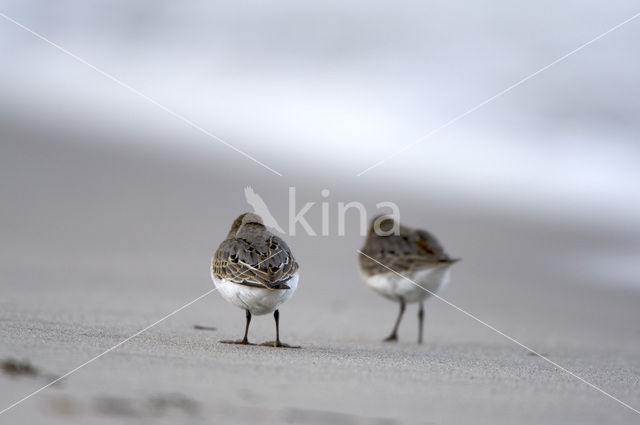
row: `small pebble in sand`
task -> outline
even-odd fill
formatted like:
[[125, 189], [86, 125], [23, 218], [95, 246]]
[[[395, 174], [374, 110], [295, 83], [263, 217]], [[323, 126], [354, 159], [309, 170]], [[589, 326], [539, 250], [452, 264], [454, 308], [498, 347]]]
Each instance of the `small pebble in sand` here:
[[545, 357], [545, 358], [549, 356], [549, 354], [545, 353], [540, 353], [540, 354], [533, 352], [529, 351], [528, 354], [530, 356], [536, 356]]
[[217, 329], [216, 327], [212, 327], [200, 325], [197, 324], [193, 326], [194, 329], [199, 330], [216, 331]]

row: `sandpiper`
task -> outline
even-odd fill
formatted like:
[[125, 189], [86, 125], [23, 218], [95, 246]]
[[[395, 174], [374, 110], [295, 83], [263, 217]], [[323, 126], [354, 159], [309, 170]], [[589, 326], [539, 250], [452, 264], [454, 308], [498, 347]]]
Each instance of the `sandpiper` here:
[[399, 224], [393, 218], [386, 216], [378, 216], [371, 221], [367, 237], [359, 255], [359, 264], [361, 273], [367, 285], [384, 297], [400, 303], [400, 310], [392, 332], [384, 341], [398, 341], [397, 332], [407, 303], [419, 302], [418, 318], [419, 322], [418, 344], [423, 342], [424, 300], [441, 289], [448, 282], [451, 265], [458, 261], [449, 257], [435, 237], [425, 230], [413, 229]]
[[222, 342], [248, 345], [248, 331], [252, 315], [274, 314], [276, 329], [276, 340], [261, 345], [296, 348], [281, 342], [279, 336], [279, 312], [278, 307], [292, 296], [298, 285], [298, 265], [286, 243], [266, 229], [260, 216], [252, 213], [245, 213], [235, 219], [226, 238], [220, 245], [212, 258], [211, 269], [212, 280], [225, 300], [246, 311], [246, 326], [243, 340]]

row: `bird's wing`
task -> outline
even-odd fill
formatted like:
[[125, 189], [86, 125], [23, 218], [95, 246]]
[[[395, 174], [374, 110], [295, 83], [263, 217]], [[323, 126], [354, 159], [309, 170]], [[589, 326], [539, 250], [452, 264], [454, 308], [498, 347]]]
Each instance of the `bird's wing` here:
[[363, 248], [363, 252], [371, 258], [361, 255], [360, 264], [365, 272], [372, 274], [388, 272], [387, 267], [399, 273], [407, 272], [416, 268], [431, 267], [453, 263], [458, 260], [451, 260], [435, 237], [427, 231], [406, 229], [399, 235], [391, 235], [386, 237], [373, 239]]
[[212, 271], [217, 278], [251, 286], [259, 286], [271, 289], [288, 289], [286, 282], [294, 276], [298, 269], [298, 265], [285, 242], [276, 236], [270, 234], [267, 239], [260, 244], [253, 244], [244, 239], [238, 238], [224, 240], [212, 258]]
[[417, 255], [432, 258], [436, 260], [444, 260], [449, 258], [439, 241], [430, 233], [425, 230], [418, 229], [411, 232], [409, 239], [417, 249]]
[[404, 261], [406, 262], [406, 266], [411, 268], [418, 267], [431, 267], [437, 265], [442, 265], [451, 263], [457, 261], [451, 259], [437, 239], [430, 233], [425, 230], [418, 229], [411, 231], [409, 235], [408, 246]]

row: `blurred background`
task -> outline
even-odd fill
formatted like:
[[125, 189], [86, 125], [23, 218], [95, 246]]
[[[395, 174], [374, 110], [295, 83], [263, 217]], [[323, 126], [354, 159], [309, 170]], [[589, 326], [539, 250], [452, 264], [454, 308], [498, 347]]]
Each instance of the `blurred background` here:
[[[517, 5], [504, 1], [486, 5], [438, 1], [391, 4], [387, 2], [349, 3], [328, 1], [314, 6], [284, 1], [276, 5], [249, 1], [236, 4], [203, 2], [32, 2], [4, 0], [2, 12], [283, 174], [279, 184], [294, 186], [310, 179], [321, 187], [360, 185], [368, 187], [393, 186], [395, 196], [438, 197], [460, 205], [631, 231], [640, 228], [639, 148], [640, 66], [635, 47], [640, 27], [633, 21], [426, 140], [357, 178], [356, 174], [633, 15], [634, 1], [556, 3], [548, 1]], [[90, 150], [100, 144], [125, 152], [134, 150], [197, 158], [218, 169], [235, 160], [240, 168], [223, 170], [244, 182], [270, 176], [270, 172], [80, 63], [3, 18], [0, 28], [0, 45], [4, 59], [0, 67], [0, 112], [5, 150], [10, 132], [55, 133]], [[638, 251], [605, 259], [618, 268], [634, 265]], [[241, 202], [240, 186], [216, 188], [215, 197], [228, 190]], [[11, 183], [21, 177], [15, 174], [4, 180], [4, 190], [13, 193]]]
[[[637, 13], [637, 1], [554, 1], [476, 3], [440, 0], [424, 2], [270, 2], [68, 1], [48, 2], [0, 0], [0, 12], [279, 172], [279, 176], [0, 16], [0, 257], [3, 295], [0, 302], [6, 348], [1, 354], [24, 355], [62, 371], [83, 362], [91, 350], [109, 345], [98, 337], [115, 329], [113, 343], [210, 289], [209, 259], [237, 215], [249, 209], [242, 190], [250, 184], [264, 199], [282, 226], [288, 219], [288, 187], [296, 187], [298, 211], [305, 202], [317, 202], [307, 217], [314, 228], [320, 229], [320, 202], [326, 201], [335, 215], [337, 202], [363, 201], [371, 218], [381, 200], [398, 203], [404, 224], [430, 229], [453, 256], [461, 258], [445, 296], [513, 335], [542, 345], [562, 341], [570, 346], [630, 346], [639, 333], [635, 294], [640, 287], [640, 60], [638, 53], [640, 19], [632, 21], [420, 143], [361, 175], [357, 174]], [[301, 287], [281, 319], [293, 341], [372, 341], [388, 333], [397, 308], [369, 291], [358, 277], [355, 251], [362, 243], [354, 213], [346, 237], [309, 237], [299, 228], [296, 237], [285, 237], [302, 265]], [[196, 322], [218, 326], [224, 337], [242, 331], [242, 314], [215, 295], [164, 325], [176, 335]], [[439, 343], [486, 340], [492, 332], [469, 325], [469, 319], [434, 301], [426, 339]], [[270, 320], [256, 321], [256, 334], [272, 335]], [[69, 341], [88, 350], [64, 351]], [[75, 341], [78, 327], [90, 340]], [[14, 399], [15, 388], [6, 389], [7, 400]]]

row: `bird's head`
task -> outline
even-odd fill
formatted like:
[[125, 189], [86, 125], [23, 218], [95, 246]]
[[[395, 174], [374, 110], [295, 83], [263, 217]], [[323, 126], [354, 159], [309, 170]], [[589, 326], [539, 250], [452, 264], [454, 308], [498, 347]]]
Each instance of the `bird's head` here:
[[392, 216], [384, 215], [378, 215], [372, 219], [370, 223], [367, 237], [384, 237], [399, 232], [399, 223], [396, 222]]
[[243, 213], [236, 218], [233, 223], [228, 233], [228, 237], [236, 236], [235, 235], [242, 225], [246, 225], [255, 224], [264, 226], [263, 222], [260, 216], [256, 214], [252, 213]]
[[242, 225], [249, 224], [257, 224], [264, 225], [262, 218], [257, 214], [253, 213], [246, 213], [239, 217], [242, 217], [241, 223]]

